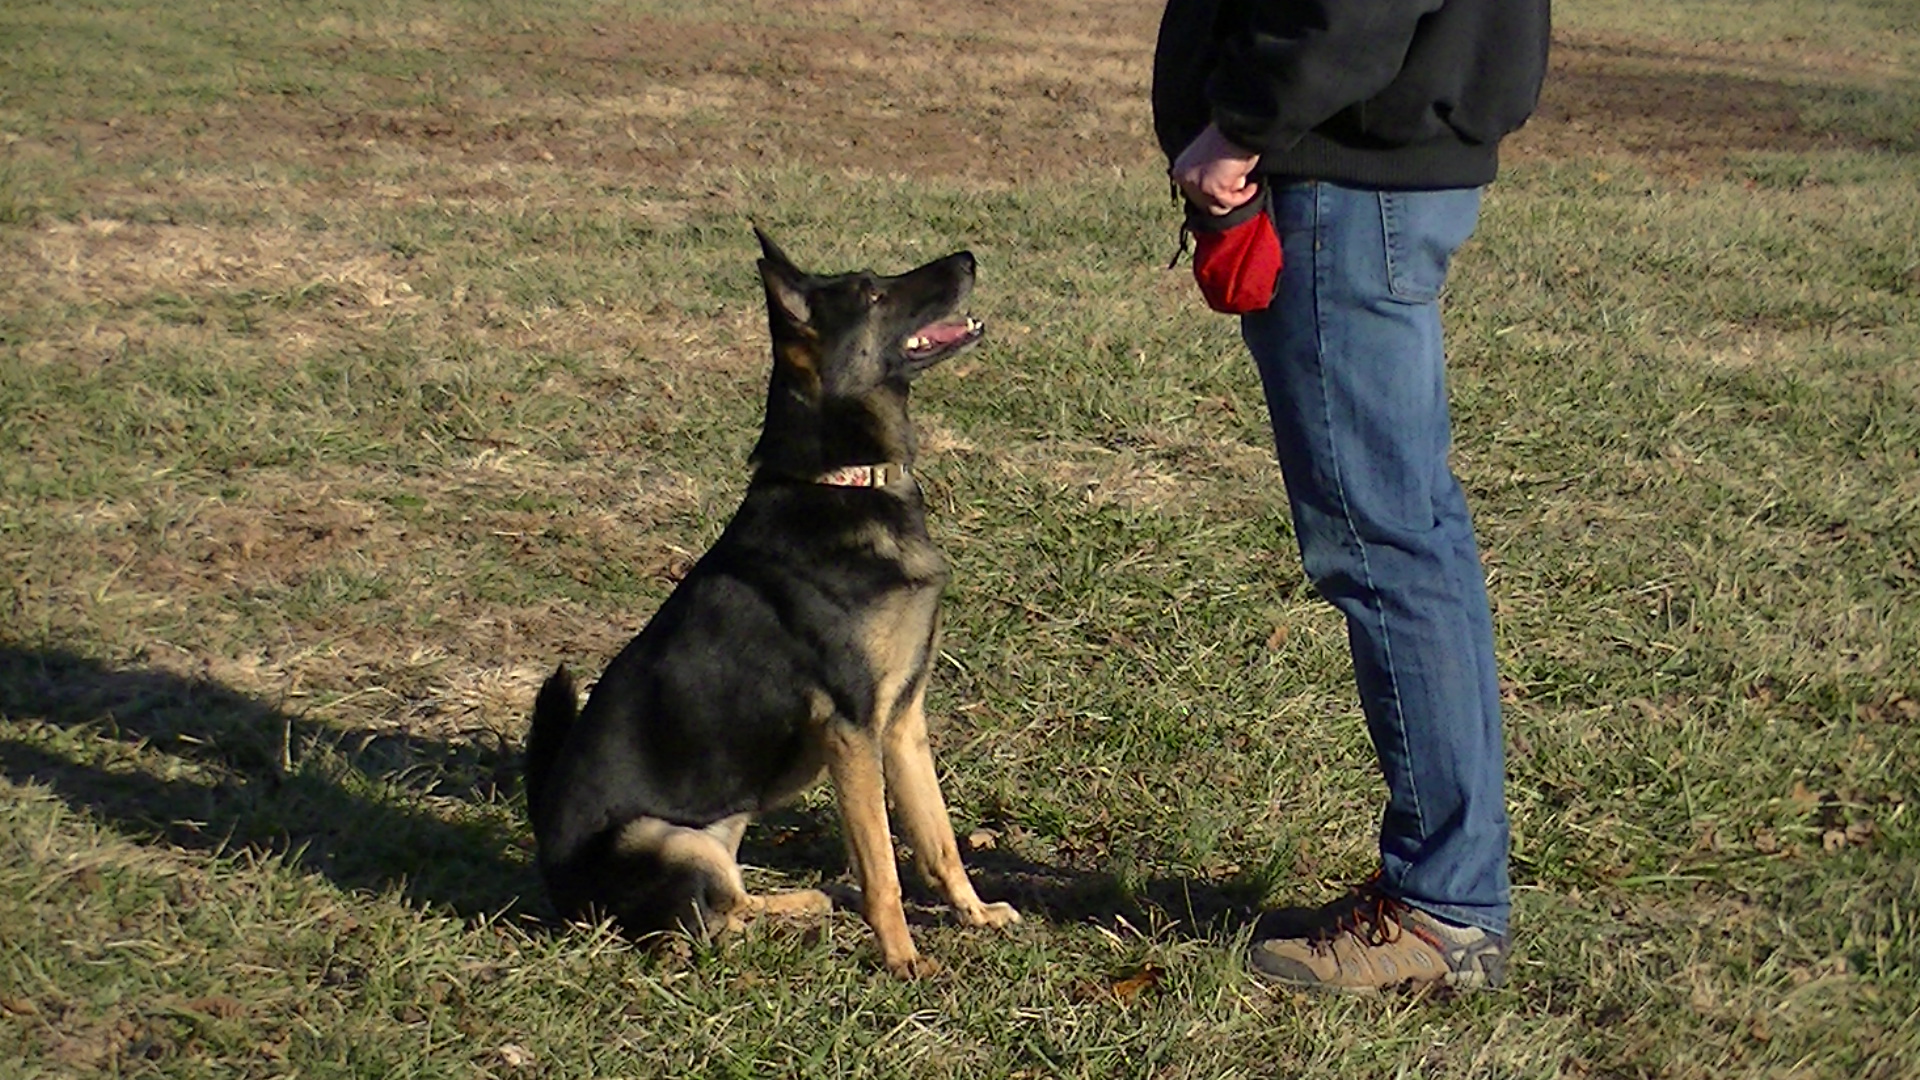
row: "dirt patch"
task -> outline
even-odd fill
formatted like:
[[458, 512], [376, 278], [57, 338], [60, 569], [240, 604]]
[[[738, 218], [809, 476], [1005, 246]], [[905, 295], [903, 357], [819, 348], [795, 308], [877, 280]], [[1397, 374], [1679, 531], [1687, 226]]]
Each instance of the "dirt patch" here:
[[1270, 450], [1230, 440], [1209, 438], [1149, 426], [1140, 432], [1140, 446], [1117, 450], [1083, 444], [1044, 443], [1002, 451], [994, 458], [1001, 472], [1051, 488], [1057, 496], [1078, 499], [1094, 507], [1113, 506], [1154, 513], [1175, 513], [1201, 499], [1217, 504], [1220, 494], [1214, 481], [1227, 477], [1242, 479], [1271, 472]]
[[[642, 307], [609, 304], [583, 319], [579, 311], [516, 303], [456, 267], [444, 302], [424, 302], [412, 281], [450, 273], [432, 254], [411, 255], [354, 242], [344, 233], [271, 225], [190, 225], [89, 217], [76, 222], [45, 221], [0, 244], [0, 276], [36, 284], [0, 297], [0, 311], [22, 314], [46, 324], [18, 347], [20, 358], [34, 364], [67, 363], [85, 371], [130, 352], [170, 349], [186, 353], [219, 351], [244, 336], [277, 362], [296, 360], [324, 349], [350, 347], [402, 319], [413, 339], [432, 350], [457, 339], [522, 354], [566, 354], [611, 359], [670, 351], [681, 370], [750, 370], [760, 362], [737, 345], [754, 337], [762, 317], [749, 310], [692, 323], [668, 301]], [[478, 213], [517, 211], [526, 199], [453, 198], [428, 190], [393, 189], [391, 198], [473, 205]], [[650, 227], [673, 221], [681, 211], [673, 204], [619, 202], [621, 221]], [[86, 318], [60, 318], [62, 307], [87, 311]]]
[[289, 294], [323, 288], [338, 297], [341, 305], [367, 312], [415, 302], [412, 287], [400, 275], [400, 262], [389, 254], [365, 250], [319, 234], [305, 235], [279, 228], [223, 229], [184, 225], [140, 224], [114, 219], [90, 219], [77, 223], [53, 222], [38, 230], [33, 246], [38, 265], [35, 278], [51, 286], [56, 298], [72, 302], [127, 303], [157, 291], [208, 289]]
[[1840, 78], [1878, 82], [1884, 78], [1875, 64], [1834, 57], [1784, 57], [1770, 50], [1712, 50], [1700, 45], [1586, 36], [1560, 36], [1554, 43], [1550, 74], [1534, 119], [1509, 143], [1513, 160], [1551, 160], [1598, 156], [1626, 156], [1655, 171], [1716, 170], [1735, 154], [1884, 149], [1883, 142], [1867, 136], [1819, 129], [1805, 122], [1800, 108], [1810, 88], [1834, 85]]
[[62, 305], [91, 311], [89, 319], [57, 320], [21, 345], [20, 358], [35, 364], [65, 360], [87, 368], [136, 348], [175, 347], [188, 352], [212, 349], [233, 331], [266, 336], [281, 358], [299, 356], [345, 329], [419, 310], [419, 299], [407, 278], [415, 269], [399, 256], [346, 241], [337, 234], [312, 233], [281, 227], [216, 227], [91, 218], [75, 222], [47, 221], [0, 249], [0, 274], [36, 284], [0, 299], [0, 311], [54, 311]]
[[732, 22], [641, 19], [582, 38], [518, 37], [475, 43], [474, 47], [540, 89], [496, 98], [459, 98], [422, 110], [374, 110], [345, 115], [320, 125], [315, 133], [343, 148], [358, 142], [421, 144], [462, 155], [666, 175], [706, 165], [730, 168], [803, 160], [831, 168], [1011, 181], [1041, 173], [1139, 162], [1149, 151], [1146, 103], [1148, 56], [1137, 35], [1114, 37], [1042, 33], [1014, 38], [887, 21], [884, 15], [847, 27], [754, 26]]
[[171, 545], [181, 558], [162, 569], [185, 576], [207, 576], [218, 582], [243, 587], [258, 587], [296, 579], [347, 554], [369, 548], [389, 547], [405, 540], [404, 533], [365, 503], [322, 497], [285, 503], [265, 513], [258, 507], [205, 503], [177, 527]]
[[[526, 178], [491, 173], [493, 166], [566, 169], [576, 187], [582, 171], [671, 190], [692, 178], [777, 164], [1003, 185], [1161, 164], [1150, 129], [1148, 94], [1156, 9], [1059, 3], [1008, 10], [1004, 20], [903, 8], [814, 5], [788, 19], [762, 21], [641, 16], [561, 34], [484, 34], [438, 26], [428, 43], [458, 76], [341, 76], [342, 90], [311, 96], [259, 96], [224, 102], [192, 117], [128, 116], [103, 124], [76, 124], [57, 139], [109, 160], [145, 160], [162, 153], [203, 160], [279, 161], [321, 170], [302, 198], [333, 186], [335, 171], [385, 159], [440, 165], [395, 198], [510, 198]], [[1519, 160], [1625, 154], [1661, 170], [1717, 167], [1732, 153], [1877, 148], [1885, 141], [1813, 126], [1801, 112], [1810, 90], [1889, 85], [1903, 77], [1872, 57], [1804, 54], [1781, 48], [1643, 40], [1564, 32], [1558, 36], [1540, 110], [1510, 147]], [[401, 48], [393, 41], [345, 34], [313, 49], [316, 64], [341, 64]]]
[[[1046, 3], [1008, 11], [1004, 21], [883, 4], [879, 10], [833, 11], [766, 22], [640, 16], [560, 34], [491, 34], [437, 29], [430, 43], [373, 38], [346, 33], [311, 50], [330, 88], [313, 94], [245, 95], [190, 115], [127, 115], [105, 122], [74, 122], [38, 149], [123, 163], [169, 158], [284, 163], [322, 171], [305, 195], [333, 186], [332, 170], [396, 155], [452, 166], [483, 195], [488, 186], [471, 174], [493, 162], [587, 170], [666, 186], [689, 174], [799, 162], [884, 175], [938, 175], [1002, 184], [1155, 160], [1148, 118], [1147, 92], [1154, 11]], [[446, 76], [427, 69], [414, 77], [355, 75], [384, 55], [402, 68], [421, 47], [445, 58]]]

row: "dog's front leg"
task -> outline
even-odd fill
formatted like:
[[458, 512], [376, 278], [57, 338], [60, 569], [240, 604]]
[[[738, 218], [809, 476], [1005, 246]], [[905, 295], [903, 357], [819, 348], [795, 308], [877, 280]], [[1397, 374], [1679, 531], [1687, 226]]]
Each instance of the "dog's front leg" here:
[[885, 965], [891, 973], [905, 978], [931, 974], [935, 965], [919, 956], [907, 927], [898, 872], [888, 825], [882, 756], [876, 737], [839, 720], [830, 720], [826, 739], [828, 762], [854, 873], [861, 890], [864, 917], [876, 936]]
[[887, 731], [884, 738], [886, 772], [901, 824], [923, 878], [942, 893], [961, 921], [967, 925], [1001, 927], [1020, 921], [1019, 913], [1008, 903], [985, 904], [978, 896], [962, 862], [948, 812], [939, 789], [924, 710], [924, 681], [908, 706]]

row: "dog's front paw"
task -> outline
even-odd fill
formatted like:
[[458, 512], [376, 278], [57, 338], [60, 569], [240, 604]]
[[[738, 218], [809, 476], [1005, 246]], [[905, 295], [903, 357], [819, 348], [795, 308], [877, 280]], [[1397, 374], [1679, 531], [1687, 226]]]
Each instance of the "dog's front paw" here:
[[1002, 928], [1021, 921], [1021, 916], [1011, 904], [1003, 902], [983, 904], [960, 910], [960, 917], [967, 926], [977, 927]]
[[916, 953], [904, 956], [888, 959], [886, 965], [890, 974], [899, 978], [912, 980], [931, 977], [939, 974], [944, 969], [936, 959]]

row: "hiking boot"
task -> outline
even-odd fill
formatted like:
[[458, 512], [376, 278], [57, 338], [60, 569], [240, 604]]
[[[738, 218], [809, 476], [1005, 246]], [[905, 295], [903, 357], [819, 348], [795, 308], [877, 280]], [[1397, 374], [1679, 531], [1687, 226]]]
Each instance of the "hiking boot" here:
[[1304, 925], [1283, 935], [1254, 941], [1249, 962], [1257, 975], [1282, 985], [1367, 994], [1400, 987], [1444, 986], [1465, 990], [1498, 987], [1504, 978], [1509, 939], [1477, 928], [1453, 925], [1384, 893], [1375, 877], [1347, 896], [1310, 913]]

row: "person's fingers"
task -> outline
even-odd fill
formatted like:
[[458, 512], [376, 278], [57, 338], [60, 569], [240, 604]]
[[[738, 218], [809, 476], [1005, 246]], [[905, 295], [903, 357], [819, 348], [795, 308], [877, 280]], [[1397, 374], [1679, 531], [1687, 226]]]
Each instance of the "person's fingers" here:
[[1189, 199], [1203, 210], [1216, 215], [1224, 214], [1244, 204], [1257, 195], [1257, 185], [1250, 182], [1245, 173], [1224, 162], [1214, 162], [1210, 166], [1191, 170], [1175, 177], [1175, 182]]
[[1223, 178], [1215, 186], [1211, 193], [1213, 204], [1219, 208], [1215, 213], [1224, 213], [1245, 204], [1257, 195], [1257, 185], [1248, 182], [1247, 176], [1240, 175], [1229, 178]]

